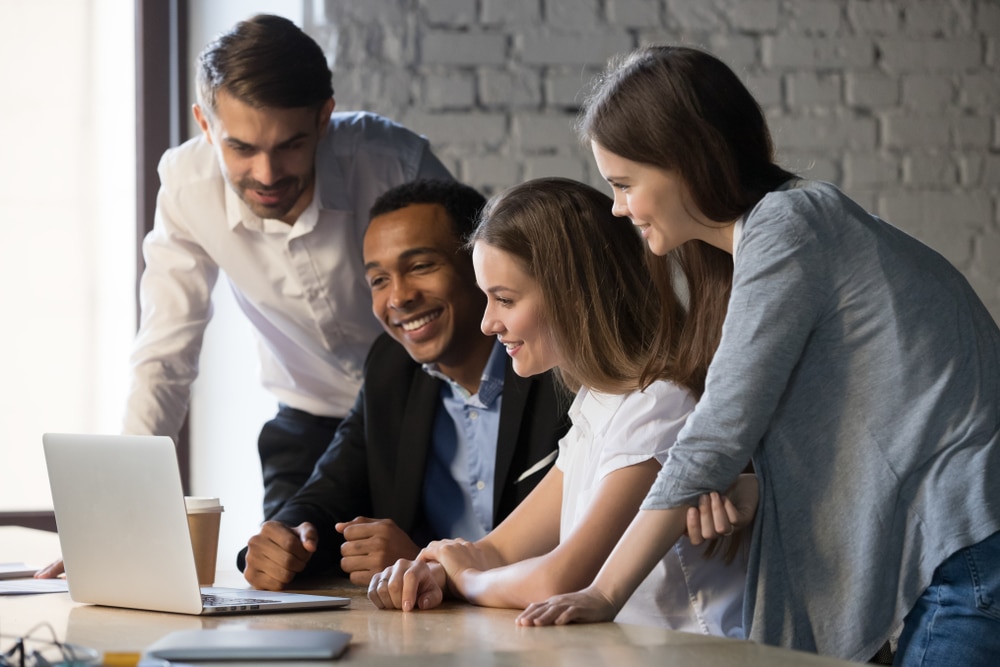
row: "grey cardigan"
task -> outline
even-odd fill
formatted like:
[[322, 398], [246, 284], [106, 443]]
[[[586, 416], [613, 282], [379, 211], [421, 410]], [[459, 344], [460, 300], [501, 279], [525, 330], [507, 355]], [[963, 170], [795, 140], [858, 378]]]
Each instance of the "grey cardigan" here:
[[999, 328], [962, 275], [937, 253], [859, 207], [831, 184], [793, 180], [781, 191], [770, 193], [747, 215], [734, 260], [734, 283], [720, 346], [708, 374], [706, 390], [647, 497], [642, 509], [683, 506], [705, 491], [725, 489], [751, 458], [761, 482], [761, 498], [754, 526], [743, 620], [750, 640], [863, 661], [874, 655], [930, 582], [934, 569], [951, 554], [1000, 530], [1000, 348]]

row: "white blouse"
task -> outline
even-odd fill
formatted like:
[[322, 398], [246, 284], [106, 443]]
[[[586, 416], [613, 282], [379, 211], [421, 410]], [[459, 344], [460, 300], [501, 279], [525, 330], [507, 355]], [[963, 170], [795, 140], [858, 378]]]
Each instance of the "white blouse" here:
[[[567, 536], [579, 524], [605, 476], [616, 470], [654, 458], [662, 465], [684, 422], [695, 406], [695, 399], [688, 391], [670, 382], [658, 380], [643, 391], [624, 395], [612, 395], [581, 389], [568, 411], [573, 425], [561, 442], [556, 464], [563, 473], [563, 492], [560, 535]], [[719, 555], [708, 560], [702, 557], [705, 545], [694, 547], [683, 535], [632, 595], [615, 620], [621, 622], [660, 626], [693, 633], [742, 638], [742, 606], [746, 566], [740, 557], [727, 566]]]

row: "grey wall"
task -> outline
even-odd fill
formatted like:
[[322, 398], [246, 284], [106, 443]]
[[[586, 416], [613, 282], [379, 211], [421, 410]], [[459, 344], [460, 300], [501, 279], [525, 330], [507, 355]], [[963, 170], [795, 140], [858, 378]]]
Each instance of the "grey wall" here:
[[1000, 53], [1000, 0], [307, 0], [303, 27], [325, 47], [332, 62], [338, 109], [369, 109], [391, 117], [426, 135], [457, 177], [489, 193], [530, 177], [558, 175], [601, 184], [588, 150], [578, 144], [571, 128], [582, 88], [612, 54], [652, 42], [694, 45], [712, 51], [740, 73], [768, 114], [782, 164], [804, 176], [834, 181], [868, 208], [939, 250], [963, 271], [994, 315], [1000, 321]]

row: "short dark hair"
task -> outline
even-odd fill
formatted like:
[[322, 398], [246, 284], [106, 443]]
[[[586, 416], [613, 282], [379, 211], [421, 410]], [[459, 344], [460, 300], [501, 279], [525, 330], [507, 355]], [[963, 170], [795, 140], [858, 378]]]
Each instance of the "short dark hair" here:
[[197, 79], [199, 99], [203, 107], [214, 113], [216, 109], [216, 94], [221, 90], [253, 108], [286, 108], [319, 107], [333, 96], [332, 75], [323, 52], [319, 45], [291, 21], [281, 16], [261, 14], [240, 22], [206, 46], [198, 58]]
[[438, 204], [446, 210], [459, 241], [463, 246], [474, 230], [479, 214], [486, 202], [485, 197], [474, 188], [453, 180], [435, 179], [420, 179], [394, 187], [385, 192], [376, 199], [369, 212], [369, 219], [416, 204]]

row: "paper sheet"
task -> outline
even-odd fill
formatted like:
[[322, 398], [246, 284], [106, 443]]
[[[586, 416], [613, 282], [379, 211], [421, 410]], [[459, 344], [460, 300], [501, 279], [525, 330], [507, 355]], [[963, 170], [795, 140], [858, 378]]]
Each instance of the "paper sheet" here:
[[23, 579], [16, 579], [0, 580], [0, 595], [27, 595], [34, 594], [68, 592], [68, 585], [66, 580], [61, 578], [49, 579], [40, 579], [27, 578]]
[[30, 566], [23, 562], [5, 562], [0, 564], [0, 579], [6, 579], [30, 577], [40, 568]]

